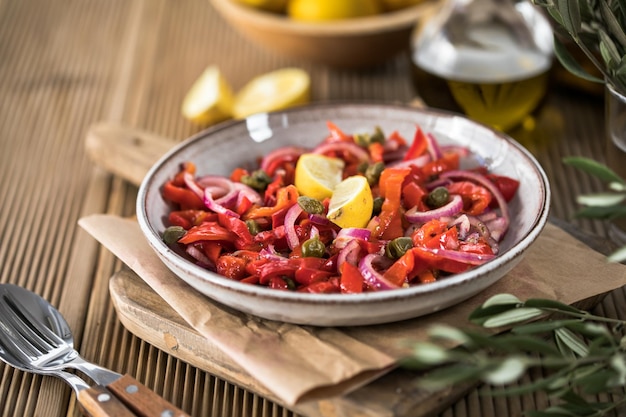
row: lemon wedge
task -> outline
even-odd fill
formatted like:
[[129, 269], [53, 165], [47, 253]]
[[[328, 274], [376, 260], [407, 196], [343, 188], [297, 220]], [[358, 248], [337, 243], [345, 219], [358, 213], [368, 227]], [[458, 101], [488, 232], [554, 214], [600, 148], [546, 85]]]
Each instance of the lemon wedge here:
[[300, 21], [317, 22], [352, 18], [376, 15], [382, 11], [378, 0], [290, 0], [287, 6], [287, 13], [290, 18]]
[[300, 194], [320, 200], [331, 196], [336, 185], [342, 181], [342, 177], [343, 169], [345, 164], [343, 160], [316, 154], [307, 153], [300, 156], [296, 165], [294, 182], [296, 187]]
[[352, 227], [361, 228], [366, 226], [371, 218], [373, 207], [373, 198], [370, 186], [367, 180], [364, 176], [356, 175], [347, 178], [341, 182], [334, 188], [328, 209], [327, 218], [334, 223], [343, 228], [347, 228]]
[[255, 113], [275, 111], [298, 105], [307, 103], [310, 98], [310, 78], [307, 72], [298, 68], [284, 68], [254, 78], [245, 85], [235, 96], [233, 108], [233, 114], [235, 118], [244, 118]]
[[209, 66], [194, 83], [185, 97], [183, 101], [181, 111], [184, 117], [198, 124], [213, 124], [227, 119], [232, 117], [233, 94], [232, 89], [220, 70], [217, 66]]

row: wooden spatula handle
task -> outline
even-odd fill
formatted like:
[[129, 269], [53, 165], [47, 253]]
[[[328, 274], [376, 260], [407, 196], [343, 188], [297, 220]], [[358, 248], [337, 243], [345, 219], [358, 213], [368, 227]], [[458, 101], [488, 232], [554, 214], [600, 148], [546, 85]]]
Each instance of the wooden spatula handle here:
[[114, 394], [125, 404], [139, 416], [146, 417], [161, 417], [165, 416], [172, 417], [181, 417], [189, 415], [176, 407], [129, 375], [124, 375], [120, 378], [106, 387]]

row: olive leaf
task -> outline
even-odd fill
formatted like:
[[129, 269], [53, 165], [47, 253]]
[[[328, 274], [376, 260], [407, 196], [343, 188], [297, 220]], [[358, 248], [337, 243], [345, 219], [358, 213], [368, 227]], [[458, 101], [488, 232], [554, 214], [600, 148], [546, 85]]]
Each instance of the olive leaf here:
[[527, 321], [537, 317], [543, 314], [542, 310], [535, 308], [528, 308], [522, 307], [514, 310], [509, 310], [493, 316], [485, 320], [482, 325], [487, 328], [491, 328], [507, 326], [513, 324]]
[[605, 192], [607, 193], [600, 193], [583, 195], [579, 195], [576, 200], [579, 204], [596, 207], [608, 207], [612, 206], [617, 205], [626, 200], [626, 195], [611, 193]]
[[607, 27], [607, 31], [617, 40], [622, 47], [626, 48], [626, 35], [623, 29], [620, 25], [620, 23], [608, 4], [605, 0], [599, 0], [599, 7], [602, 17], [606, 23]]
[[566, 328], [555, 329], [555, 335], [558, 341], [563, 343], [572, 352], [582, 357], [588, 355], [589, 350], [582, 338], [578, 336], [570, 330]]
[[581, 29], [581, 22], [580, 7], [578, 1], [562, 0], [556, 0], [556, 6], [558, 10], [562, 20], [560, 23], [565, 27], [572, 37], [577, 38], [579, 33]]
[[611, 206], [609, 207], [587, 207], [583, 208], [576, 213], [576, 217], [588, 218], [592, 218], [610, 220], [626, 216], [626, 207], [622, 206]]
[[622, 183], [626, 182], [614, 171], [606, 166], [590, 158], [582, 157], [566, 157], [562, 159], [564, 163], [596, 177], [606, 183], [615, 182]]
[[593, 75], [586, 71], [583, 67], [570, 53], [559, 38], [555, 35], [554, 40], [555, 55], [564, 68], [576, 76], [585, 80], [597, 83], [603, 83], [604, 80]]
[[[622, 262], [626, 260], [626, 246], [623, 247], [617, 250], [608, 256], [607, 259], [610, 262]], [[626, 214], [626, 210], [624, 214], [625, 216]]]
[[523, 356], [513, 356], [503, 359], [495, 368], [484, 373], [481, 378], [483, 381], [493, 385], [508, 384], [517, 381], [524, 374], [527, 369], [528, 363]]

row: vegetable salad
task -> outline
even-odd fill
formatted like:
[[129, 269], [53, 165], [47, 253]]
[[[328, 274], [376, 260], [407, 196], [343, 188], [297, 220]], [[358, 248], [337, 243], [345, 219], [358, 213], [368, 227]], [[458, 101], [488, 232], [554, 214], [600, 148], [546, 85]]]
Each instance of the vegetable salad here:
[[[500, 243], [510, 224], [508, 204], [515, 197], [519, 182], [515, 179], [490, 173], [484, 166], [460, 170], [460, 161], [471, 156], [465, 147], [440, 145], [435, 137], [417, 126], [412, 141], [408, 141], [397, 132], [386, 134], [377, 128], [366, 134], [347, 134], [331, 122], [327, 122], [329, 133], [313, 148], [281, 147], [261, 157], [258, 170], [234, 169], [229, 177], [200, 175], [192, 162], [184, 163], [177, 174], [162, 186], [162, 195], [174, 208], [169, 214], [170, 226], [162, 233], [165, 243], [182, 250], [197, 264], [230, 279], [280, 290], [320, 293], [356, 293], [389, 290], [433, 282], [488, 262], [498, 254]], [[366, 178], [371, 199], [364, 227], [339, 227], [327, 213], [333, 197], [315, 198], [305, 195], [294, 183], [300, 157], [306, 154], [318, 154], [342, 161], [342, 178], [361, 176]]]

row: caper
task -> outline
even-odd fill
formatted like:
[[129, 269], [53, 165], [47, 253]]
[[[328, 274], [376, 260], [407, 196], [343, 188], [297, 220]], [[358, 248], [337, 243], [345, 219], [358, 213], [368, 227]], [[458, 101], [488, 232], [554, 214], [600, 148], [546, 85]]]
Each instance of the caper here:
[[310, 197], [304, 196], [299, 196], [297, 200], [298, 205], [306, 212], [310, 214], [322, 214], [324, 211], [324, 207], [322, 203], [316, 199]]
[[303, 257], [315, 257], [320, 258], [324, 256], [326, 248], [324, 243], [317, 237], [314, 237], [302, 243], [301, 251]]
[[262, 191], [266, 189], [268, 185], [272, 182], [272, 178], [263, 170], [259, 169], [254, 171], [248, 175], [242, 175], [240, 182], [258, 191]]
[[371, 133], [360, 133], [354, 134], [354, 139], [357, 144], [363, 147], [367, 147], [374, 143], [385, 143], [385, 136], [381, 128], [377, 126], [374, 132], [370, 134]]
[[368, 166], [365, 172], [365, 176], [367, 179], [369, 184], [372, 185], [378, 183], [381, 174], [385, 168], [384, 162], [378, 162]]
[[186, 233], [186, 231], [183, 227], [179, 226], [171, 226], [166, 228], [163, 234], [162, 239], [167, 245], [171, 245], [178, 242], [179, 239], [183, 237]]
[[249, 231], [252, 235], [254, 235], [258, 234], [261, 230], [260, 226], [256, 220], [252, 219], [249, 219], [245, 221], [245, 223]]
[[447, 204], [449, 200], [449, 194], [448, 190], [444, 187], [440, 186], [431, 191], [428, 196], [426, 200], [427, 205], [432, 208], [438, 208], [443, 206]]
[[384, 198], [383, 198], [379, 196], [373, 199], [373, 206], [372, 215], [376, 215], [380, 214], [382, 210], [382, 206], [384, 202]]
[[403, 256], [407, 251], [413, 247], [413, 243], [411, 237], [401, 237], [394, 239], [387, 244], [385, 251], [386, 256], [392, 259], [397, 259]]
[[294, 280], [292, 278], [284, 276], [286, 277], [283, 277], [287, 285], [287, 289], [291, 290], [295, 290], [296, 288], [296, 284]]

